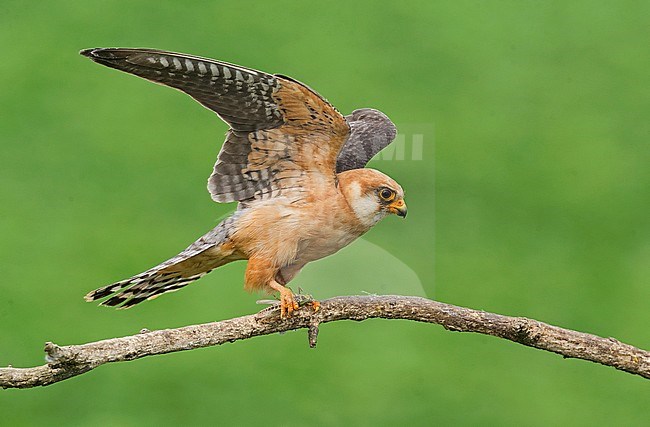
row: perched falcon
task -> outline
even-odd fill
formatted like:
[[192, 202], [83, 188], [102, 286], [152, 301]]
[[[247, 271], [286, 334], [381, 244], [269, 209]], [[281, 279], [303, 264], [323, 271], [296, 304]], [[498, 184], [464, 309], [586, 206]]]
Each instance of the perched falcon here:
[[331, 255], [361, 236], [389, 213], [405, 217], [407, 212], [402, 188], [393, 179], [378, 171], [364, 167], [368, 161], [396, 137], [396, 128], [385, 114], [370, 108], [359, 109], [344, 117], [326, 100], [307, 86], [286, 76], [270, 74], [215, 60], [157, 50], [121, 48], [84, 49], [80, 53], [96, 62], [184, 92], [215, 113], [230, 126], [212, 173], [208, 180], [208, 189], [214, 202], [239, 202], [235, 212], [176, 256], [140, 274], [93, 291], [86, 295], [86, 301], [105, 299], [101, 304], [126, 308], [168, 292], [178, 290], [220, 266], [236, 260], [248, 260], [245, 276], [245, 290], [279, 291], [282, 318], [299, 309], [294, 294], [286, 286], [307, 263]]

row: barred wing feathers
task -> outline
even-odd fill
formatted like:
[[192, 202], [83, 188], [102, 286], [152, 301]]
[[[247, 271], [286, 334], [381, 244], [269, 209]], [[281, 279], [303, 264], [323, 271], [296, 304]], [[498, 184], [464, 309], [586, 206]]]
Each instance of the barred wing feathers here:
[[273, 75], [223, 62], [181, 54], [148, 49], [105, 48], [84, 50], [80, 53], [96, 62], [183, 91], [208, 108], [216, 112], [231, 127], [208, 182], [208, 189], [216, 202], [246, 201], [269, 198], [281, 195], [301, 199], [305, 190], [316, 183], [335, 182], [336, 160], [343, 145], [348, 139], [350, 128], [344, 117], [326, 100], [303, 84], [286, 77]]

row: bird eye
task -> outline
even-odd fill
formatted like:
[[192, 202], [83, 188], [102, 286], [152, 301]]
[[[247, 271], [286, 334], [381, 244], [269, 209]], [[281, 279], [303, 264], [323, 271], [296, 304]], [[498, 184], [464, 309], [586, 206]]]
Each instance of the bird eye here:
[[386, 201], [390, 201], [395, 197], [395, 193], [394, 191], [387, 188], [382, 188], [384, 189], [381, 189], [379, 194], [382, 199]]

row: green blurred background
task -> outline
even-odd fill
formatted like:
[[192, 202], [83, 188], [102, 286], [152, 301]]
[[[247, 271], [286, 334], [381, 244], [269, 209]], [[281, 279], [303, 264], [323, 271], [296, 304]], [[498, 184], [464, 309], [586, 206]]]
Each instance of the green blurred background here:
[[[152, 47], [206, 56], [295, 77], [321, 92], [344, 113], [368, 105], [385, 111], [402, 130], [406, 144], [406, 160], [375, 160], [371, 164], [396, 178], [407, 191], [409, 219], [388, 218], [358, 243], [370, 249], [333, 256], [295, 281], [317, 297], [349, 288], [338, 272], [362, 264], [349, 281], [350, 293], [371, 288], [376, 277], [408, 277], [409, 287], [392, 280], [392, 292], [412, 293], [414, 280], [426, 295], [448, 303], [532, 318], [650, 348], [650, 160], [648, 115], [650, 111], [649, 3], [645, 2], [561, 1], [281, 2], [29, 2], [5, 0], [0, 4], [0, 181], [1, 290], [0, 311], [0, 365], [31, 366], [43, 363], [42, 343], [75, 344], [134, 333], [144, 327], [158, 329], [229, 318], [257, 311], [256, 297], [242, 291], [243, 262], [229, 265], [179, 293], [122, 312], [83, 303], [81, 296], [91, 289], [141, 271], [178, 252], [234, 207], [212, 203], [204, 187], [227, 126], [185, 95], [97, 65], [76, 54], [82, 48], [102, 46]], [[340, 322], [322, 327], [318, 349], [308, 349], [305, 331], [256, 338], [234, 344], [106, 366], [47, 388], [0, 391], [0, 425], [172, 425], [176, 424], [361, 425], [431, 424], [540, 425], [647, 424], [650, 417], [650, 391], [647, 380], [583, 361], [569, 360], [491, 337], [453, 333], [433, 325], [377, 320], [359, 324]], [[423, 135], [423, 160], [409, 159], [409, 144], [415, 134]], [[387, 251], [394, 261], [378, 263], [372, 252]]]

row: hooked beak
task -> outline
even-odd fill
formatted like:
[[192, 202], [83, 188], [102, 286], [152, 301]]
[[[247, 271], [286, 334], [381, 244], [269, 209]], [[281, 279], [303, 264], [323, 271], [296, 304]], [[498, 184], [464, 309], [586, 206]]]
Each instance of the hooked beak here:
[[403, 218], [405, 218], [407, 214], [407, 207], [403, 199], [398, 199], [393, 202], [388, 206], [391, 213], [393, 213]]

